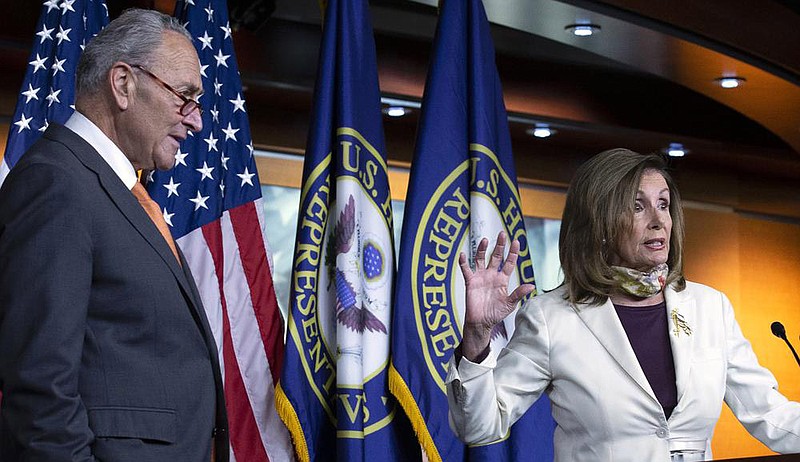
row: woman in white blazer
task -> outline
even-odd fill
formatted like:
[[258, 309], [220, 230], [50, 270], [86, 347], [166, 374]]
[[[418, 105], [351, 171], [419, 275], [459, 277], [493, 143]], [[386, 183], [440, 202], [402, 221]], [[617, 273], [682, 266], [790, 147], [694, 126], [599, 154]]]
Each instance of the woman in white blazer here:
[[682, 272], [683, 217], [679, 195], [660, 155], [644, 156], [622, 148], [598, 154], [579, 169], [569, 189], [561, 228], [559, 251], [566, 282], [556, 290], [533, 298], [517, 312], [515, 334], [496, 358], [489, 351], [490, 332], [534, 287], [524, 284], [508, 295], [507, 284], [516, 262], [519, 244], [514, 241], [504, 261], [505, 235], [500, 235], [487, 265], [484, 258], [489, 243], [485, 238], [477, 248], [474, 271], [462, 253], [460, 263], [467, 287], [466, 316], [461, 346], [451, 362], [447, 382], [451, 427], [468, 445], [499, 441], [544, 391], [549, 395], [556, 426], [554, 437], [556, 461], [687, 461], [711, 459], [710, 440], [724, 400], [751, 434], [775, 451], [786, 453], [800, 452], [800, 405], [779, 394], [774, 376], [759, 364], [737, 323], [727, 296], [707, 286], [685, 281]]

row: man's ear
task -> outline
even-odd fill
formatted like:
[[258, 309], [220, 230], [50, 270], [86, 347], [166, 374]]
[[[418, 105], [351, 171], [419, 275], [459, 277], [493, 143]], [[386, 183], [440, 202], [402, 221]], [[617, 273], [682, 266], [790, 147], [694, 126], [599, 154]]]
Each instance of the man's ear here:
[[135, 83], [133, 77], [133, 69], [127, 63], [121, 62], [115, 62], [112, 66], [108, 74], [108, 78], [111, 88], [112, 95], [117, 106], [122, 111], [126, 110], [130, 106], [132, 97], [135, 93]]

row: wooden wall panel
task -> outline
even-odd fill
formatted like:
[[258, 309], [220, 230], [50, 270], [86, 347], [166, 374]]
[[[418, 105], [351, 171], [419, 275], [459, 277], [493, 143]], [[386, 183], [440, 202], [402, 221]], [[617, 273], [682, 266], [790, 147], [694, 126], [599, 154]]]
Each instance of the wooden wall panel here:
[[6, 148], [9, 130], [10, 126], [5, 124], [0, 124], [0, 161], [3, 158]]
[[[800, 226], [763, 220], [740, 218], [738, 226], [740, 273], [739, 284], [741, 297], [739, 304], [735, 306], [736, 315], [744, 334], [751, 342], [761, 364], [766, 367], [775, 375], [782, 393], [792, 400], [800, 401], [800, 384], [798, 367], [785, 343], [771, 334], [770, 326], [773, 321], [779, 320], [785, 325], [789, 339], [796, 345], [800, 344], [800, 310], [797, 305], [800, 298], [800, 286], [797, 281], [800, 274]], [[715, 457], [739, 457], [772, 453], [758, 441], [750, 437], [727, 409], [717, 428], [714, 444]]]
[[686, 206], [684, 210], [686, 226], [685, 234], [684, 263], [684, 269], [687, 279], [708, 285], [725, 293], [736, 307], [740, 301], [740, 288], [739, 284], [741, 263], [739, 257], [738, 219], [734, 213]]
[[[731, 212], [722, 212], [693, 208], [685, 208], [686, 225], [685, 272], [688, 279], [711, 286], [725, 293], [733, 305], [739, 319], [748, 308], [742, 302], [741, 272], [743, 271], [740, 253], [739, 218]], [[770, 452], [766, 448], [748, 434], [725, 405], [722, 414], [717, 425], [712, 443], [712, 452], [716, 458], [766, 454]]]

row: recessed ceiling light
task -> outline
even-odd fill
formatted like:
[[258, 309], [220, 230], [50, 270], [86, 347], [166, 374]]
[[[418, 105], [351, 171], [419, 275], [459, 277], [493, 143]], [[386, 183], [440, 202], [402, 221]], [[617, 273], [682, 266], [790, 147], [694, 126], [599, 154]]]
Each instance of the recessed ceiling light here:
[[742, 85], [746, 82], [746, 78], [735, 76], [724, 76], [716, 79], [715, 78], [715, 82], [720, 86], [727, 89], [736, 88]]
[[536, 124], [535, 126], [530, 128], [526, 130], [526, 134], [539, 138], [546, 138], [554, 135], [557, 131], [551, 128], [546, 124]]
[[387, 106], [382, 109], [382, 112], [386, 115], [390, 117], [395, 117], [393, 118], [401, 117], [409, 113], [410, 109], [405, 107], [399, 106]]
[[681, 143], [670, 143], [669, 147], [665, 148], [664, 151], [666, 154], [672, 157], [682, 157], [688, 154], [689, 150], [684, 147]]
[[572, 24], [565, 26], [565, 30], [572, 34], [576, 36], [583, 37], [591, 36], [600, 32], [601, 26], [595, 24], [587, 23], [582, 24]]

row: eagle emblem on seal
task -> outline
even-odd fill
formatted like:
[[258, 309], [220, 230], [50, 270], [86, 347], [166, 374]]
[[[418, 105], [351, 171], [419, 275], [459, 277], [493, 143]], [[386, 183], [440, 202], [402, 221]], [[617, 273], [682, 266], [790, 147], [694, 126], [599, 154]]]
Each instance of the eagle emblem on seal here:
[[[352, 330], [359, 333], [366, 331], [388, 333], [384, 323], [374, 315], [364, 303], [358, 303], [354, 287], [342, 270], [337, 267], [336, 262], [339, 255], [350, 252], [354, 240], [356, 228], [356, 213], [354, 196], [350, 195], [346, 206], [340, 213], [333, 230], [333, 235], [326, 247], [326, 264], [329, 277], [329, 290], [331, 284], [335, 282], [336, 296], [336, 318], [339, 323]], [[383, 265], [383, 258], [380, 252], [372, 243], [368, 243], [363, 250], [361, 263], [367, 272], [366, 277], [373, 278]]]

